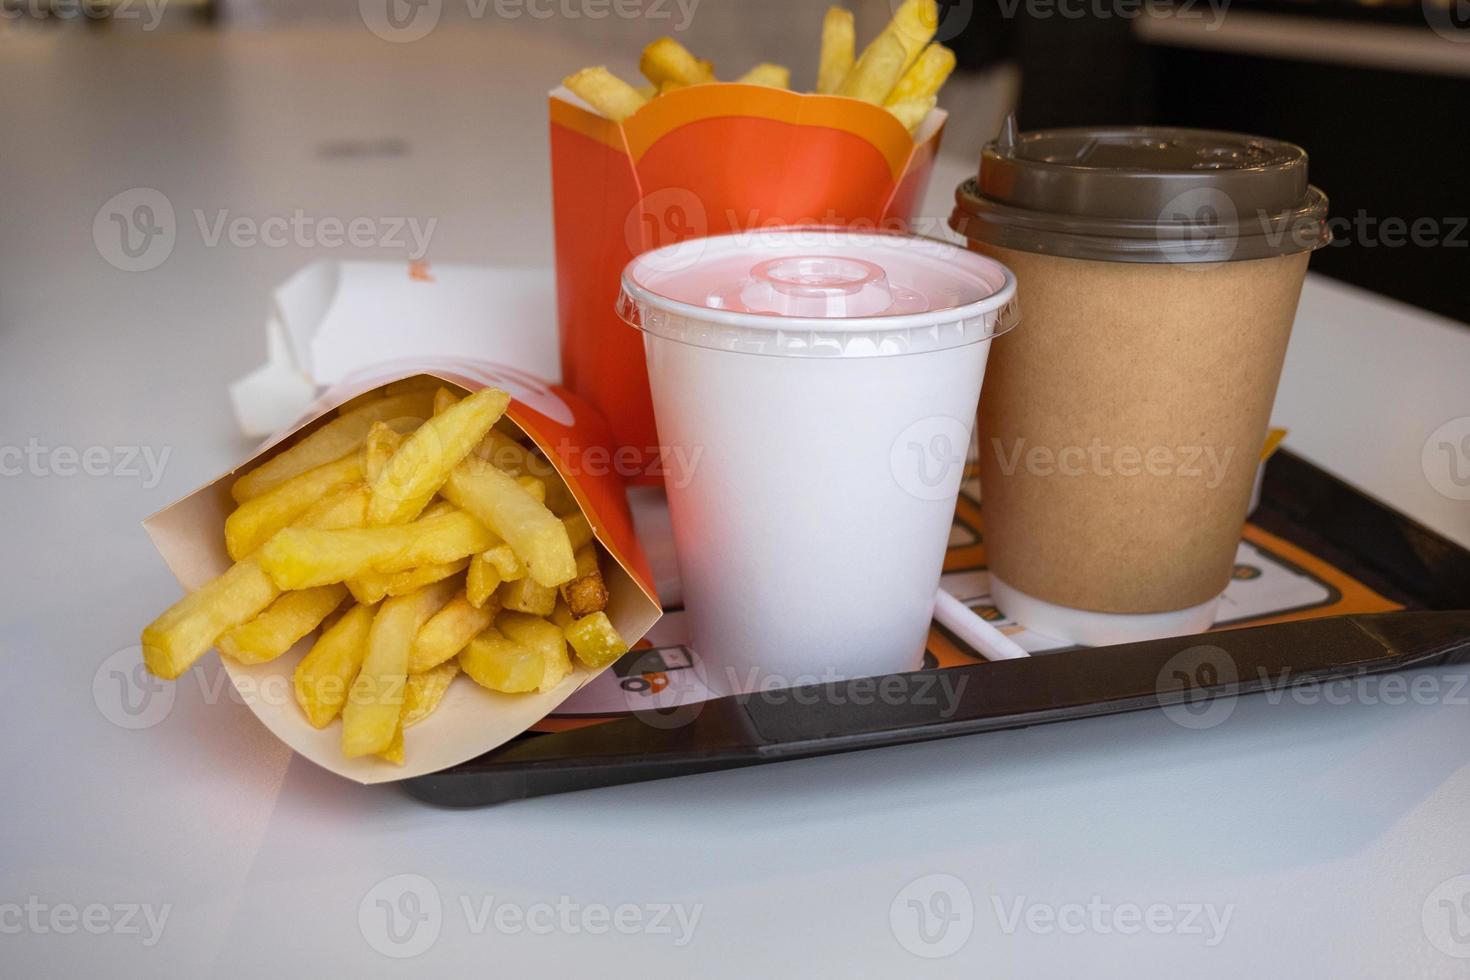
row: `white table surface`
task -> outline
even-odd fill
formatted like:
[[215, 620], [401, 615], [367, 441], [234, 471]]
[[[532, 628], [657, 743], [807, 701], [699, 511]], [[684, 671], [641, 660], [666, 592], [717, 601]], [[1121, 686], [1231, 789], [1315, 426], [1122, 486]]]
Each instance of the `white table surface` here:
[[[359, 29], [99, 38], [68, 32], [0, 36], [0, 446], [35, 446], [43, 466], [0, 478], [6, 566], [0, 610], [0, 976], [509, 975], [548, 965], [570, 976], [1466, 976], [1470, 965], [1470, 873], [1470, 697], [1464, 668], [1421, 672], [1430, 695], [1404, 703], [1371, 688], [1337, 704], [1243, 698], [1222, 725], [1192, 731], [1155, 712], [552, 798], [467, 813], [426, 808], [392, 787], [359, 788], [295, 759], [221, 689], [215, 658], [129, 716], [109, 666], [136, 659], [137, 629], [178, 593], [136, 522], [231, 463], [241, 451], [222, 386], [260, 358], [268, 288], [322, 254], [393, 256], [393, 251], [205, 246], [191, 213], [437, 216], [432, 259], [546, 265], [550, 254], [543, 92], [564, 69], [607, 59], [594, 45], [518, 23], [438, 30], [417, 44], [388, 44]], [[1441, 495], [1419, 462], [1424, 441], [1441, 422], [1470, 414], [1470, 332], [1329, 282], [1309, 282], [1277, 410], [1294, 448], [1468, 545], [1467, 503]], [[91, 242], [92, 216], [111, 195], [137, 186], [162, 190], [180, 215], [175, 252], [156, 270], [126, 274], [105, 262]], [[695, 928], [596, 934], [575, 915], [542, 934], [480, 918], [487, 901], [538, 916], [537, 902], [581, 911], [678, 904]], [[951, 957], [922, 959], [909, 898], [930, 899], [934, 875], [949, 875]], [[410, 943], [394, 946], [379, 899], [407, 912], [403, 882], [442, 901], [438, 917], [397, 920]], [[406, 140], [406, 153], [347, 160], [318, 155], [323, 139]], [[109, 475], [67, 475], [67, 448], [107, 447]], [[115, 446], [169, 453], [160, 478], [130, 474]], [[970, 161], [945, 161], [926, 211], [943, 215], [949, 187]], [[1157, 905], [1175, 926], [1126, 934], [1131, 908]]]

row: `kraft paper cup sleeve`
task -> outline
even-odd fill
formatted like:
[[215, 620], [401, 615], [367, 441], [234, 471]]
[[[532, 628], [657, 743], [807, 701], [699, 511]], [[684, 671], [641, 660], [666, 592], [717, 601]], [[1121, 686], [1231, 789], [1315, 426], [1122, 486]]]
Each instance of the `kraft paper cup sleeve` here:
[[[603, 567], [609, 595], [608, 616], [630, 646], [642, 638], [661, 615], [648, 564], [634, 534], [621, 479], [612, 469], [592, 471], [580, 458], [589, 447], [608, 446], [606, 423], [580, 399], [529, 374], [494, 363], [461, 361], [451, 365], [401, 363], [350, 379], [317, 400], [301, 423], [274, 438], [233, 469], [146, 519], [142, 526], [180, 584], [192, 591], [230, 567], [223, 539], [223, 522], [234, 506], [229, 490], [234, 478], [288, 445], [292, 437], [327, 420], [328, 413], [352, 397], [416, 375], [427, 375], [470, 391], [493, 385], [511, 392], [513, 400], [506, 416], [537, 444], [569, 485], [609, 560]], [[342, 755], [340, 718], [320, 731], [309, 725], [295, 700], [292, 677], [296, 665], [316, 638], [315, 633], [272, 662], [248, 667], [221, 655], [219, 659], [242, 699], [277, 738], [324, 769], [364, 784], [397, 781], [435, 772], [485, 753], [529, 729], [597, 675], [574, 659], [574, 673], [555, 690], [542, 694], [508, 695], [488, 691], [467, 678], [456, 678], [437, 711], [406, 733], [404, 766], [373, 757], [349, 758]]]

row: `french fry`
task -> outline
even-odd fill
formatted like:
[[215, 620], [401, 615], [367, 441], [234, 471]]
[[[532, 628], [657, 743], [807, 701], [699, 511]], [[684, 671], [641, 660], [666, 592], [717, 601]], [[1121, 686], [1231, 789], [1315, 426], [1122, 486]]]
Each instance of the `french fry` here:
[[179, 676], [213, 645], [223, 632], [254, 617], [276, 599], [280, 591], [253, 557], [235, 564], [220, 576], [180, 599], [142, 631], [141, 643], [145, 665], [156, 677], [172, 680]]
[[372, 495], [368, 512], [368, 524], [372, 526], [403, 524], [417, 516], [428, 504], [450, 473], [479, 443], [508, 406], [510, 396], [500, 389], [486, 388], [469, 396], [429, 419], [404, 440], [383, 471], [370, 484]]
[[934, 43], [926, 47], [912, 65], [899, 80], [886, 101], [889, 106], [913, 99], [925, 99], [936, 96], [942, 86], [955, 67], [956, 59], [954, 52], [940, 44]]
[[292, 527], [280, 531], [260, 549], [260, 564], [281, 589], [301, 589], [359, 578], [367, 572], [397, 572], [422, 566], [454, 562], [491, 547], [498, 541], [479, 520], [461, 510], [424, 518], [411, 524], [371, 528], [354, 528], [331, 531]]
[[451, 683], [461, 670], [459, 663], [456, 659], [450, 659], [427, 671], [410, 675], [405, 682], [405, 693], [400, 722], [400, 730], [411, 727], [430, 715], [440, 704]]
[[840, 94], [883, 105], [896, 85], [933, 37], [938, 25], [938, 8], [935, 0], [904, 0], [885, 29], [865, 48], [838, 90]]
[[544, 670], [537, 690], [543, 693], [553, 690], [571, 673], [572, 667], [563, 633], [556, 625], [538, 616], [512, 611], [504, 611], [497, 617], [496, 626], [508, 639], [540, 651]]
[[496, 569], [502, 581], [516, 581], [526, 576], [526, 569], [524, 564], [509, 545], [502, 543], [481, 553], [487, 562]]
[[741, 83], [784, 89], [790, 89], [790, 69], [784, 66], [772, 63], [763, 62], [754, 66], [735, 81]]
[[404, 595], [437, 581], [447, 578], [465, 570], [469, 564], [469, 559], [462, 558], [452, 562], [423, 565], [403, 571], [390, 573], [368, 572], [346, 581], [347, 587], [358, 602], [371, 605], [386, 597]]
[[328, 585], [312, 589], [284, 593], [253, 619], [228, 630], [217, 639], [216, 645], [221, 652], [244, 664], [257, 664], [267, 662], [286, 652], [298, 641], [320, 625], [323, 619], [338, 607], [348, 594], [344, 585]]
[[[147, 669], [160, 678], [175, 679], [209, 649], [223, 632], [255, 617], [280, 595], [280, 590], [254, 557], [236, 563], [220, 576], [180, 599], [144, 629], [140, 640]], [[299, 520], [303, 526], [323, 528], [345, 527], [361, 523], [365, 516], [367, 497], [366, 486], [345, 488], [312, 506]]]
[[400, 719], [386, 748], [376, 754], [379, 758], [396, 765], [403, 765], [405, 760], [403, 727], [400, 714]]
[[498, 430], [492, 430], [476, 449], [476, 456], [514, 476], [532, 475], [543, 482], [546, 492], [545, 504], [559, 517], [578, 512], [578, 505], [566, 483], [549, 461]]
[[583, 69], [564, 79], [563, 85], [605, 117], [615, 122], [620, 122], [633, 114], [647, 102], [650, 97], [636, 89], [600, 65]]
[[669, 37], [662, 37], [646, 46], [641, 55], [639, 67], [643, 75], [651, 82], [661, 87], [666, 80], [684, 86], [715, 81], [711, 63], [697, 59], [680, 43]]
[[538, 503], [545, 505], [546, 489], [544, 483], [535, 477], [527, 475], [515, 477], [516, 483], [530, 496]]
[[500, 610], [494, 600], [478, 607], [471, 603], [463, 592], [453, 598], [423, 625], [416, 636], [411, 650], [407, 668], [409, 674], [420, 674], [451, 660], [481, 631], [491, 625]]
[[494, 593], [502, 581], [498, 571], [482, 554], [476, 554], [470, 560], [466, 578], [466, 595], [471, 604], [477, 607], [483, 606]]
[[553, 587], [543, 586], [528, 576], [519, 580], [502, 584], [497, 592], [497, 597], [505, 609], [542, 616], [550, 615], [556, 605], [558, 590]]
[[555, 515], [525, 491], [511, 476], [473, 457], [454, 468], [441, 490], [447, 499], [476, 518], [504, 541], [527, 567], [527, 574], [541, 585], [555, 587], [575, 577], [575, 560], [565, 527]]
[[455, 585], [446, 579], [410, 595], [386, 599], [376, 612], [368, 635], [366, 655], [343, 708], [342, 750], [348, 758], [387, 751], [398, 731], [410, 652], [418, 630], [453, 594]]
[[905, 127], [911, 133], [915, 132], [935, 106], [937, 102], [936, 96], [909, 99], [885, 106]]
[[490, 690], [505, 693], [527, 693], [537, 690], [546, 674], [544, 659], [541, 649], [528, 646], [509, 639], [493, 626], [479, 633], [458, 655], [458, 663], [467, 675], [477, 683]]
[[360, 448], [363, 479], [371, 484], [387, 466], [402, 441], [401, 435], [385, 422], [375, 422], [366, 435]]
[[836, 94], [852, 68], [855, 60], [855, 35], [854, 18], [851, 10], [835, 6], [828, 9], [824, 17], [816, 92], [823, 94]]
[[292, 478], [356, 451], [374, 423], [406, 417], [427, 418], [431, 396], [421, 390], [385, 398], [374, 398], [322, 426], [291, 447], [256, 467], [233, 483], [231, 493], [237, 503], [243, 503], [268, 491]]
[[344, 457], [302, 473], [247, 501], [230, 514], [225, 523], [226, 548], [232, 559], [238, 561], [251, 554], [279, 530], [288, 526], [325, 496], [362, 479], [361, 460], [355, 452]]
[[579, 660], [590, 669], [600, 669], [614, 662], [628, 652], [628, 646], [604, 612], [600, 611], [573, 621], [563, 629], [564, 635]]
[[580, 618], [605, 609], [609, 598], [598, 564], [595, 545], [586, 544], [576, 554], [578, 577], [560, 587], [561, 598], [565, 601], [573, 617]]
[[335, 718], [345, 704], [350, 687], [359, 670], [366, 652], [367, 639], [374, 617], [372, 606], [354, 605], [334, 624], [323, 632], [311, 649], [298, 664], [293, 675], [295, 697], [311, 725], [316, 728], [323, 728]]
[[593, 540], [593, 533], [590, 523], [584, 514], [579, 512], [563, 518], [563, 524], [567, 531], [569, 541], [574, 553]]

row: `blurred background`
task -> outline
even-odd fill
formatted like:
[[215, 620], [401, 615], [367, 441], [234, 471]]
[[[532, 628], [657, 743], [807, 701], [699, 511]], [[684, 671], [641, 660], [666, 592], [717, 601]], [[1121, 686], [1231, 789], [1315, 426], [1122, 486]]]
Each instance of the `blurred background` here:
[[[633, 80], [640, 46], [671, 33], [730, 77], [762, 59], [791, 65], [797, 88], [813, 83], [824, 0], [0, 0], [0, 175], [5, 203], [0, 231], [0, 315], [23, 307], [28, 293], [103, 271], [86, 235], [101, 204], [118, 191], [154, 187], [179, 213], [178, 237], [207, 242], [239, 215], [409, 215], [432, 221], [433, 260], [551, 264], [545, 93], [583, 64], [604, 64]], [[942, 223], [953, 184], [1013, 108], [1023, 129], [1075, 124], [1153, 123], [1225, 128], [1284, 138], [1310, 150], [1313, 181], [1330, 194], [1336, 242], [1313, 258], [1314, 270], [1470, 323], [1470, 126], [1470, 5], [1463, 0], [948, 0], [938, 37], [959, 52], [961, 70], [944, 89], [946, 170], [940, 170], [925, 206]], [[181, 249], [171, 258], [179, 290], [236, 269], [250, 289], [272, 285], [320, 254], [295, 241], [248, 251]], [[890, 0], [856, 0], [860, 45], [890, 17]], [[403, 257], [402, 246], [348, 243], [335, 257]]]

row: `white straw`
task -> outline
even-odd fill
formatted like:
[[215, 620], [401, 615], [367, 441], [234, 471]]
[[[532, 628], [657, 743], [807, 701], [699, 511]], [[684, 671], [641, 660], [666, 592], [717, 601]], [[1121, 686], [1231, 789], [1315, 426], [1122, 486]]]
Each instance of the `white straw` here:
[[988, 660], [1004, 660], [1030, 657], [1028, 652], [948, 592], [941, 588], [936, 595], [934, 618], [966, 643], [978, 651]]

